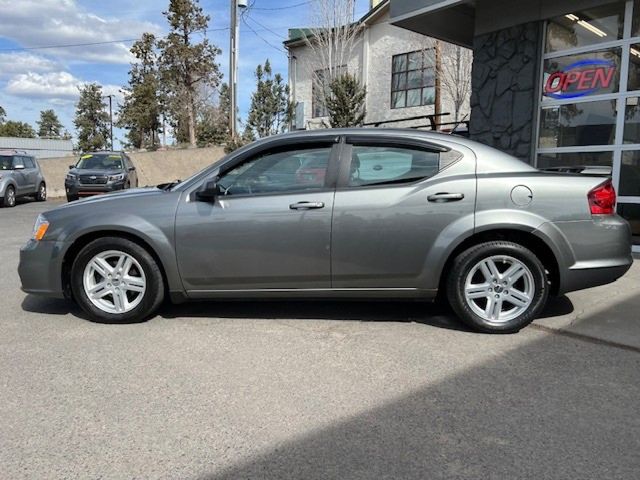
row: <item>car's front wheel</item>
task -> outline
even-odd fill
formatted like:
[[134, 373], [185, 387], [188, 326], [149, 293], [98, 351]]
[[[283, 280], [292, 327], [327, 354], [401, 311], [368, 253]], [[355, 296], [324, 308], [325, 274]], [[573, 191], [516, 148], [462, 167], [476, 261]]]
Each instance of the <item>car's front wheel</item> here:
[[508, 333], [515, 332], [532, 322], [544, 307], [548, 296], [548, 282], [544, 266], [534, 253], [523, 246], [513, 242], [503, 241], [494, 241], [473, 246], [456, 257], [447, 280], [447, 295], [452, 308], [464, 323], [477, 330], [489, 333]]
[[16, 202], [16, 193], [14, 188], [11, 185], [6, 188], [5, 192], [4, 197], [0, 198], [0, 206], [8, 207], [10, 208], [15, 206]]
[[46, 185], [43, 181], [39, 186], [38, 191], [36, 195], [36, 201], [40, 202], [44, 202], [47, 198], [47, 194]]
[[127, 239], [116, 237], [106, 237], [95, 240], [84, 247], [77, 256], [72, 268], [71, 277], [71, 287], [75, 299], [92, 320], [107, 323], [130, 323], [144, 321], [152, 315], [162, 302], [164, 295], [163, 278], [158, 264], [145, 248]]

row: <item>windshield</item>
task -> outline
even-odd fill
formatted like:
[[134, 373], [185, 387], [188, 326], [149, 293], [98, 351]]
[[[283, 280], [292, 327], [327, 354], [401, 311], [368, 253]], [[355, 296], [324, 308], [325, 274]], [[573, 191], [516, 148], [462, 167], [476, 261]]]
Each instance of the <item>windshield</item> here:
[[88, 154], [82, 156], [76, 165], [76, 169], [106, 170], [118, 170], [123, 168], [121, 156], [116, 154]]
[[9, 170], [13, 169], [13, 156], [9, 156], [3, 155], [5, 156], [0, 156], [0, 170]]

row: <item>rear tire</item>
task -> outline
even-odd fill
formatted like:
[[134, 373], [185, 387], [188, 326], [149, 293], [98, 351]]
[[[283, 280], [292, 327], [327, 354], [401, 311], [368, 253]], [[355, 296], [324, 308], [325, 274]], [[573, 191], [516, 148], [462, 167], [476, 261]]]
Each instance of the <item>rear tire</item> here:
[[92, 321], [103, 323], [134, 323], [146, 321], [159, 307], [164, 297], [164, 285], [162, 273], [157, 263], [147, 250], [136, 243], [119, 237], [104, 237], [93, 241], [83, 248], [77, 256], [71, 271], [71, 287], [74, 298]]
[[6, 188], [4, 197], [0, 199], [0, 205], [7, 208], [11, 208], [15, 206], [16, 202], [16, 195], [14, 187], [10, 185]]
[[36, 201], [40, 202], [44, 202], [47, 198], [47, 194], [46, 185], [43, 181], [39, 186], [38, 191], [36, 195]]
[[454, 311], [465, 324], [476, 330], [487, 333], [513, 333], [530, 324], [545, 306], [549, 293], [547, 276], [543, 265], [533, 252], [517, 243], [505, 241], [494, 241], [476, 245], [459, 254], [455, 259], [447, 279], [446, 289], [449, 302]]

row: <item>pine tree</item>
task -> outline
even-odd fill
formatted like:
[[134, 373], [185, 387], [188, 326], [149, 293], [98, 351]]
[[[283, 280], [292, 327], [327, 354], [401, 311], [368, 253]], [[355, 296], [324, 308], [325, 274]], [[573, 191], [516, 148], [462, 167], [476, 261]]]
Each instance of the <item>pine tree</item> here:
[[220, 50], [209, 43], [206, 37], [196, 43], [193, 38], [197, 34], [206, 32], [210, 17], [204, 14], [197, 0], [170, 0], [168, 11], [164, 12], [170, 26], [170, 32], [166, 39], [157, 43], [161, 51], [159, 62], [162, 84], [165, 89], [173, 125], [177, 133], [186, 131], [190, 145], [196, 146], [196, 124], [197, 114], [196, 110], [198, 87], [204, 86], [217, 87], [220, 78], [219, 67], [215, 60]]
[[0, 107], [0, 125], [4, 123], [6, 118], [6, 113], [5, 109], [1, 106]]
[[285, 84], [281, 75], [277, 73], [274, 76], [268, 58], [263, 66], [258, 64], [255, 72], [256, 80], [256, 90], [252, 95], [251, 103], [247, 123], [250, 128], [261, 138], [283, 132], [291, 118], [293, 114], [293, 106], [289, 99], [289, 87]]
[[40, 120], [36, 122], [38, 125], [38, 136], [42, 138], [47, 138], [60, 139], [62, 136], [63, 125], [62, 125], [53, 109], [40, 111]]
[[102, 89], [100, 85], [94, 83], [92, 84], [87, 84], [79, 88], [80, 92], [80, 97], [76, 107], [76, 111], [74, 124], [78, 132], [78, 149], [81, 151], [94, 151], [106, 148], [108, 144], [109, 130], [109, 116], [104, 110], [106, 106], [102, 99]]
[[124, 103], [121, 107], [119, 113], [118, 126], [128, 129], [127, 136], [128, 144], [136, 148], [142, 148], [146, 146], [155, 146], [155, 141], [161, 128], [160, 116], [161, 112], [161, 97], [159, 91], [159, 83], [157, 67], [156, 42], [155, 36], [149, 33], [144, 33], [140, 40], [136, 41], [130, 51], [138, 61], [132, 64], [129, 73], [129, 85], [123, 89], [124, 97]]
[[36, 134], [35, 130], [26, 122], [8, 120], [0, 124], [0, 137], [10, 137], [31, 138], [35, 138]]
[[329, 123], [332, 128], [340, 128], [347, 127], [362, 126], [366, 113], [365, 103], [366, 93], [366, 87], [361, 84], [355, 76], [348, 73], [345, 73], [335, 78], [330, 84], [330, 93], [327, 99], [327, 107], [329, 114]]

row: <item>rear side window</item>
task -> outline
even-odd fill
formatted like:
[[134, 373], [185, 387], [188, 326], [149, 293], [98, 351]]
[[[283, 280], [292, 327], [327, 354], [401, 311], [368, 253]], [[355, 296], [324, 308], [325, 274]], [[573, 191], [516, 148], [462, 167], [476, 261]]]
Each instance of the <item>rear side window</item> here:
[[428, 178], [439, 172], [440, 153], [427, 150], [408, 147], [386, 146], [377, 146], [353, 145], [352, 150], [352, 156], [349, 181], [348, 185], [352, 187], [391, 184], [411, 183]]

